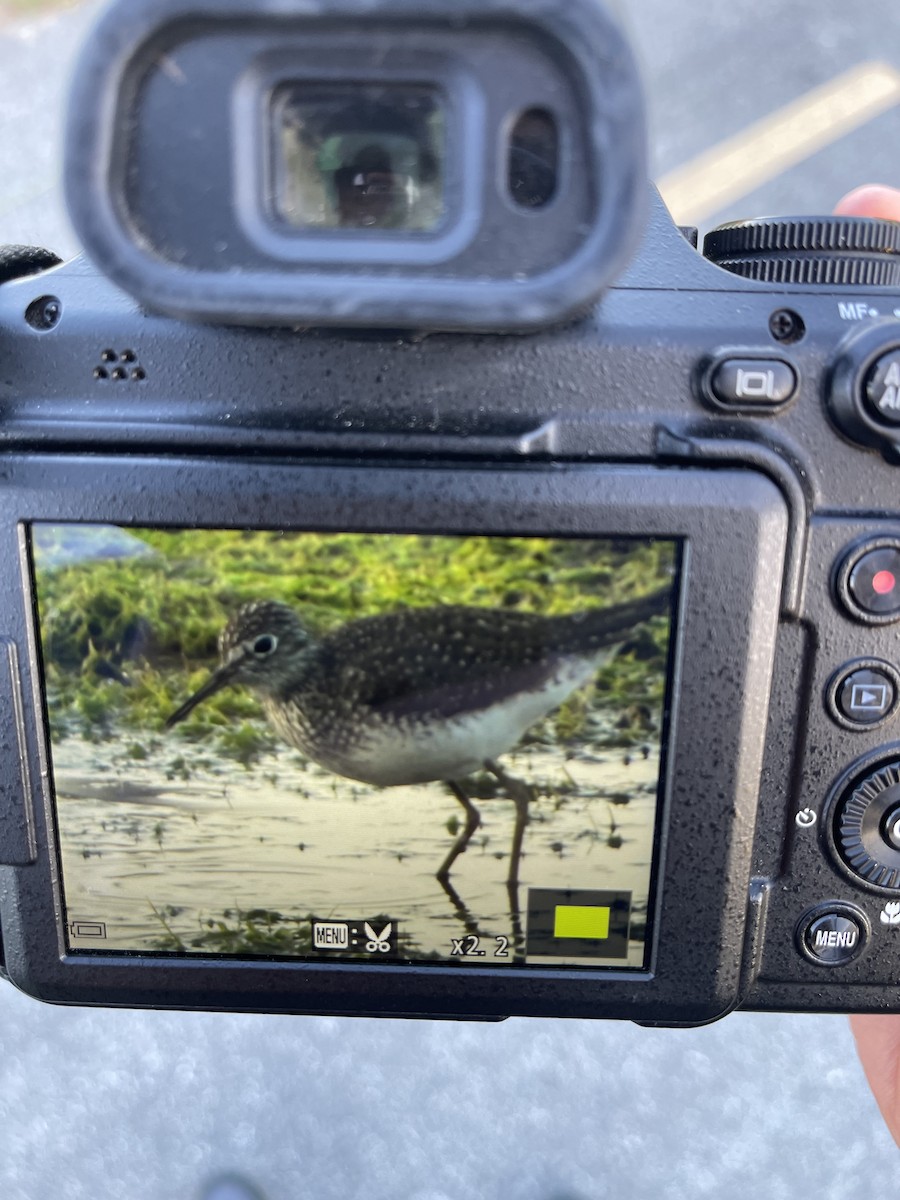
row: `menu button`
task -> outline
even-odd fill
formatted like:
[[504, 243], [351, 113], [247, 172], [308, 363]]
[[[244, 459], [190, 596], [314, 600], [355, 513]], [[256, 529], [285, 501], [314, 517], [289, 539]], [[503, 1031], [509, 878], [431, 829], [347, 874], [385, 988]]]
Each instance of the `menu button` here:
[[868, 923], [863, 913], [849, 905], [837, 903], [833, 905], [824, 905], [804, 915], [798, 926], [797, 939], [799, 947], [807, 959], [821, 966], [832, 967], [845, 965], [851, 962], [861, 953], [868, 936]]

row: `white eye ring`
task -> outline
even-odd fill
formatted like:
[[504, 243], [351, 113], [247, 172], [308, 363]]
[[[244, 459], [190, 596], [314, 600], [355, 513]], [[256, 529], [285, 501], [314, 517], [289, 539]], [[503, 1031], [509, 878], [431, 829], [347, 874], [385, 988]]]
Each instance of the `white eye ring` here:
[[251, 648], [254, 655], [258, 658], [265, 658], [271, 655], [277, 648], [278, 644], [278, 640], [276, 636], [271, 634], [264, 634], [257, 637], [252, 644]]

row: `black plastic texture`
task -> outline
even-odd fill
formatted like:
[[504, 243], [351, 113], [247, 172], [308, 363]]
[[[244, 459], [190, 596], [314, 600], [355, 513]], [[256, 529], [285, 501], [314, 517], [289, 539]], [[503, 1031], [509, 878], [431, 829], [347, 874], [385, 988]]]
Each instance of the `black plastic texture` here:
[[[707, 1003], [684, 982], [677, 1002], [656, 1008], [636, 984], [614, 994], [600, 981], [576, 1001], [540, 982], [518, 1000], [522, 1010], [629, 1016], [672, 1023], [701, 1022], [729, 1007], [818, 1011], [900, 1011], [900, 943], [885, 906], [893, 897], [863, 886], [843, 865], [829, 839], [829, 816], [847, 781], [900, 756], [898, 716], [875, 728], [847, 729], [835, 722], [827, 703], [829, 683], [845, 664], [858, 660], [897, 663], [896, 627], [862, 624], [836, 598], [835, 571], [854, 549], [871, 540], [900, 538], [896, 464], [882, 444], [862, 445], [838, 421], [833, 400], [848, 345], [855, 372], [900, 344], [900, 296], [893, 292], [762, 286], [723, 272], [691, 249], [656, 198], [643, 250], [595, 311], [576, 324], [527, 338], [436, 336], [424, 338], [191, 327], [148, 314], [81, 259], [52, 272], [65, 317], [46, 334], [31, 329], [23, 314], [46, 289], [45, 278], [17, 280], [0, 287], [0, 328], [5, 368], [0, 385], [0, 494], [12, 504], [2, 522], [3, 610], [12, 616], [6, 635], [26, 648], [17, 522], [30, 513], [55, 511], [68, 519], [221, 520], [265, 502], [264, 520], [309, 519], [298, 483], [304, 462], [330, 473], [353, 462], [364, 484], [365, 510], [405, 463], [394, 513], [443, 527], [446, 497], [435, 500], [419, 482], [430, 477], [467, 488], [471, 526], [484, 529], [508, 512], [557, 525], [553, 494], [542, 485], [578, 463], [605, 468], [670, 468], [674, 495], [701, 475], [712, 480], [705, 497], [723, 572], [703, 595], [711, 614], [735, 605], [746, 622], [753, 599], [729, 575], [729, 565], [756, 551], [735, 526], [717, 516], [733, 476], [764, 475], [778, 489], [790, 522], [784, 558], [772, 553], [763, 564], [781, 591], [781, 610], [771, 690], [754, 683], [756, 710], [737, 731], [719, 692], [679, 686], [679, 719], [695, 742], [703, 792], [673, 794], [666, 827], [679, 844], [660, 898], [686, 923], [720, 904], [723, 875], [744, 880], [744, 848], [751, 868], [725, 933], [694, 942], [686, 963], [743, 961], [736, 984], [727, 968], [716, 1004]], [[94, 957], [73, 973], [61, 954], [50, 827], [40, 804], [36, 816], [38, 864], [2, 870], [4, 940], [15, 948], [17, 981], [41, 993], [40, 964], [51, 960], [44, 993], [87, 1002], [157, 1003], [378, 1011], [377, 991], [353, 972], [298, 995], [296, 981], [269, 992], [259, 965], [205, 977], [192, 963], [126, 979], [120, 964]], [[702, 376], [710, 361], [774, 353], [795, 367], [800, 382], [796, 401], [777, 413], [727, 413], [703, 399]], [[863, 910], [873, 933], [857, 961], [825, 970], [798, 954], [794, 933], [803, 912], [830, 902], [851, 903]], [[767, 724], [762, 771], [745, 776], [733, 859], [706, 838], [712, 822], [720, 835], [736, 815], [715, 786], [737, 743]], [[33, 660], [23, 652], [18, 661], [31, 787], [43, 798], [40, 705]], [[412, 989], [406, 1011], [487, 1016], [487, 985], [464, 1005], [433, 983]], [[768, 330], [771, 314], [787, 306], [802, 316], [807, 335], [793, 346], [777, 346]], [[141, 364], [143, 379], [96, 376], [108, 353]], [[715, 671], [745, 670], [739, 645], [730, 643], [716, 654]], [[515, 479], [514, 503], [487, 485]], [[677, 973], [681, 942], [667, 961]]]
[[782, 218], [728, 223], [710, 232], [704, 240], [704, 254], [718, 265], [736, 274], [768, 284], [782, 283], [839, 287], [849, 286], [900, 287], [900, 223], [869, 218], [835, 217], [786, 217]]
[[[461, 0], [334, 0], [316, 4], [279, 0], [120, 0], [105, 12], [84, 50], [69, 105], [65, 176], [71, 218], [88, 252], [110, 277], [150, 308], [226, 323], [473, 330], [528, 330], [557, 323], [590, 305], [628, 262], [642, 227], [645, 205], [646, 152], [641, 93], [630, 51], [598, 0]], [[296, 235], [271, 220], [266, 180], [270, 155], [262, 112], [279, 81], [348, 78], [435, 84], [448, 99], [447, 226], [420, 237], [354, 231], [354, 236]], [[515, 115], [534, 107], [547, 107], [561, 124], [560, 182], [551, 204], [523, 211], [503, 192], [507, 152], [503, 139]]]
[[[896, 524], [871, 511], [868, 515], [825, 515], [812, 519], [804, 607], [805, 636], [791, 655], [778, 651], [795, 680], [798, 709], [792, 729], [796, 742], [787, 788], [782, 791], [786, 759], [775, 749], [784, 743], [788, 713], [780, 701], [773, 708], [765, 777], [769, 788], [782, 792], [779, 817], [762, 796], [757, 855], [773, 884], [768, 898], [763, 955], [756, 979], [748, 987], [741, 1006], [749, 1008], [832, 1011], [895, 1011], [900, 1009], [900, 943], [885, 904], [895, 903], [896, 894], [866, 884], [845, 865], [835, 843], [835, 813], [854, 782], [900, 756], [898, 716], [877, 727], [849, 730], [835, 722], [827, 704], [828, 688], [837, 671], [854, 658], [896, 664], [896, 633], [886, 626], [861, 626], [835, 601], [833, 565], [866, 536], [885, 536]], [[862, 911], [872, 933], [857, 959], [825, 970], [797, 952], [797, 924], [810, 908], [848, 904]]]
[[[224, 463], [182, 459], [7, 456], [0, 498], [0, 526], [8, 535], [34, 519], [106, 521], [144, 525], [480, 532], [678, 537], [686, 539], [687, 553], [677, 637], [677, 702], [671, 723], [651, 973], [643, 975], [533, 968], [515, 972], [435, 966], [349, 967], [318, 963], [239, 962], [60, 954], [59, 903], [49, 777], [37, 767], [32, 778], [48, 780], [38, 818], [39, 863], [7, 877], [0, 899], [9, 974], [18, 985], [42, 998], [79, 1002], [397, 1014], [495, 1016], [511, 1014], [639, 1017], [701, 1022], [724, 1014], [738, 1002], [758, 779], [780, 598], [780, 563], [788, 530], [784, 502], [775, 486], [752, 472], [549, 465], [527, 468], [370, 465]], [[35, 637], [24, 554], [0, 582], [0, 599], [16, 639]], [[26, 723], [29, 746], [46, 745], [35, 656], [21, 674], [31, 679]]]

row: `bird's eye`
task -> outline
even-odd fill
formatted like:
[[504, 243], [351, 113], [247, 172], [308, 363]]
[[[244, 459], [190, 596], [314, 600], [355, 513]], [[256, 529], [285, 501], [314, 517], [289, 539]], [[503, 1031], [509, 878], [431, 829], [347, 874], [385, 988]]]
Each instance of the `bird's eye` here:
[[278, 643], [277, 638], [272, 635], [260, 635], [254, 642], [252, 648], [254, 655], [261, 657], [266, 657], [275, 651]]

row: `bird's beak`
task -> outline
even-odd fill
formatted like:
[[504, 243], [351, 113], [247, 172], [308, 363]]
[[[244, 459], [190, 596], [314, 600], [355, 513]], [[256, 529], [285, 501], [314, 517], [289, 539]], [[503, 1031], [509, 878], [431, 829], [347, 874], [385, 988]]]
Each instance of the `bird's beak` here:
[[243, 660], [243, 655], [238, 651], [225, 663], [212, 673], [209, 679], [173, 713], [167, 719], [164, 727], [167, 731], [183, 720], [200, 704], [214, 694], [231, 683]]

